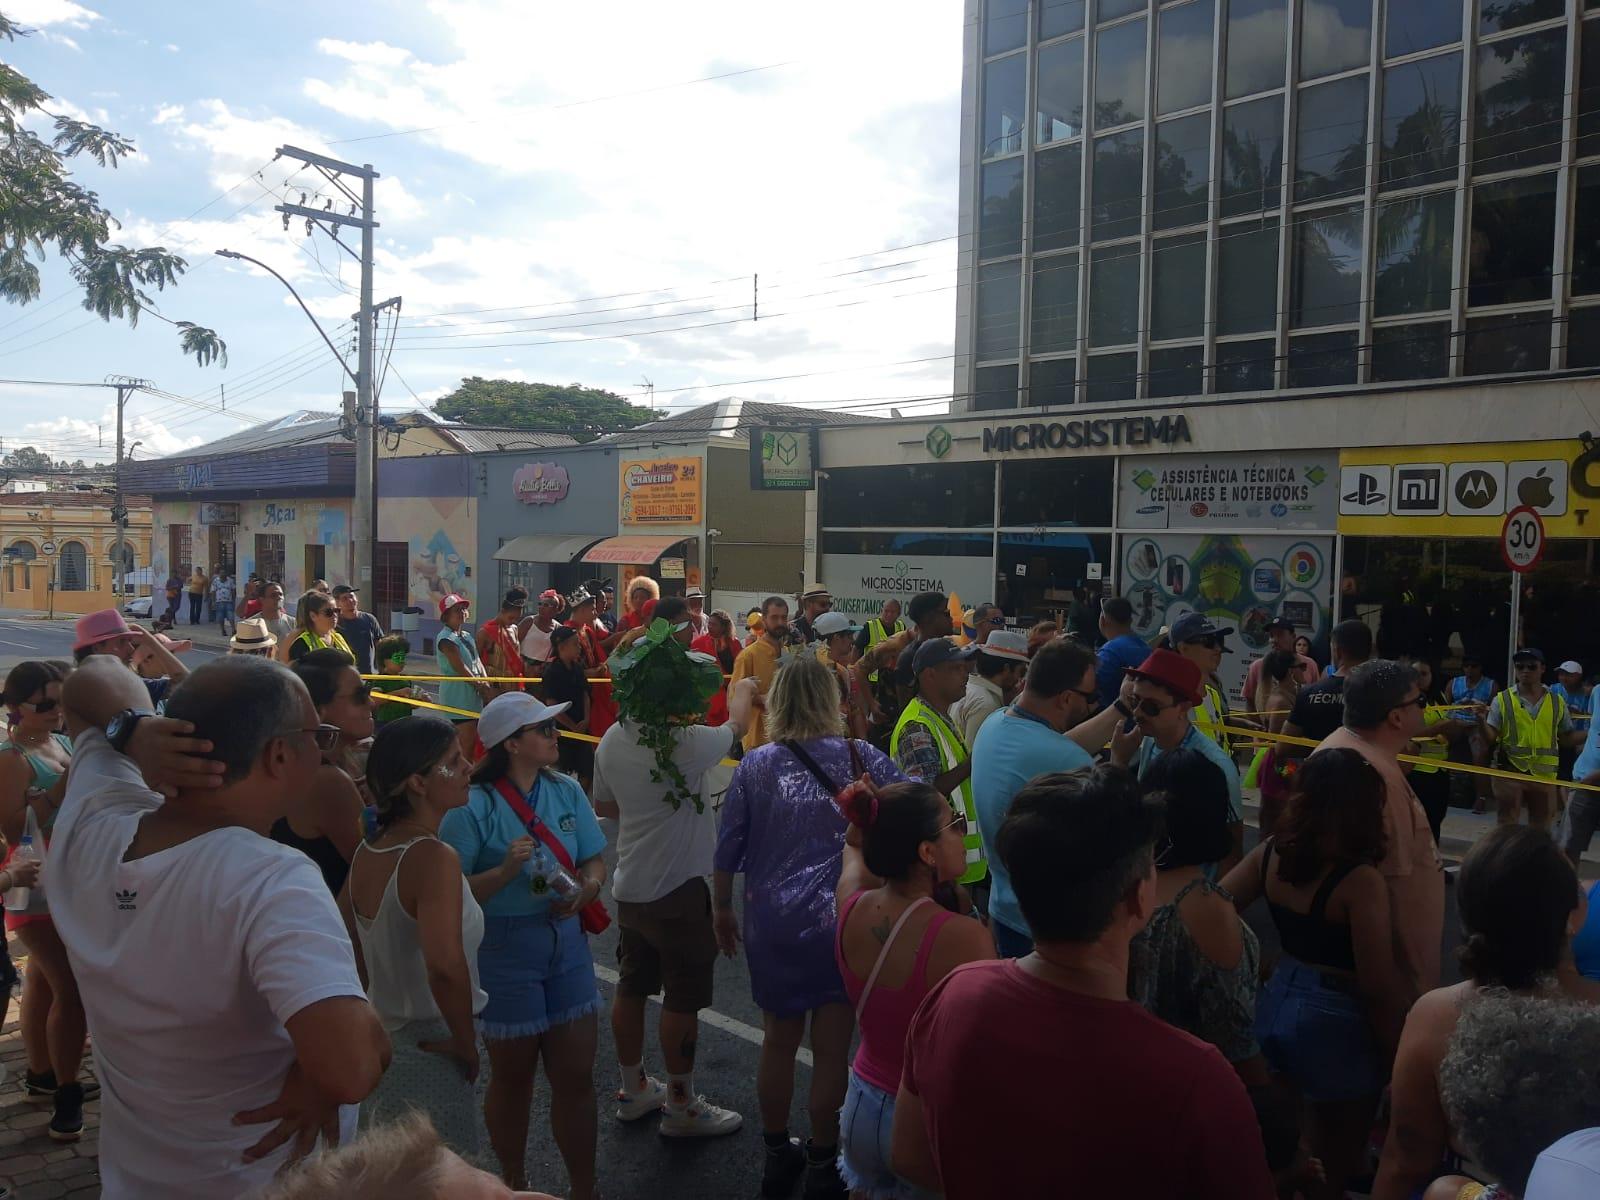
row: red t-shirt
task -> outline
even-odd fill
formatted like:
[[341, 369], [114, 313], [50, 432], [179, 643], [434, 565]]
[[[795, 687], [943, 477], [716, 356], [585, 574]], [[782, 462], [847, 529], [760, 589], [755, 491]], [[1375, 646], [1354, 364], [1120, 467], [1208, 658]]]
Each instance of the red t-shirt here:
[[1275, 1193], [1253, 1107], [1237, 1074], [1215, 1048], [1160, 1021], [1134, 1002], [1098, 999], [1056, 987], [1026, 973], [1013, 959], [964, 964], [934, 987], [919, 1008], [908, 1031], [902, 1084], [921, 1099], [927, 1134], [948, 1200], [985, 1200], [997, 1196], [1111, 1196], [1154, 1200], [1273, 1200]]

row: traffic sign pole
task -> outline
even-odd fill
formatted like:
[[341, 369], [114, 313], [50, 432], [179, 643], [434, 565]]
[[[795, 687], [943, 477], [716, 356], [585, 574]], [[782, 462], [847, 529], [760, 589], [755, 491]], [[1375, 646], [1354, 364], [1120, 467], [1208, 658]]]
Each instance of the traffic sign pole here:
[[1503, 560], [1514, 573], [1522, 574], [1533, 570], [1542, 559], [1547, 539], [1542, 519], [1536, 510], [1526, 505], [1511, 509], [1503, 523], [1500, 546]]

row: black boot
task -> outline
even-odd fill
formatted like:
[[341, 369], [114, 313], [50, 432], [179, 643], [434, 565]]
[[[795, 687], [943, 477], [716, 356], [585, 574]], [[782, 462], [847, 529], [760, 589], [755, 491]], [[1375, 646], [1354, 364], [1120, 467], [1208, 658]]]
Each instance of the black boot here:
[[808, 1141], [805, 1150], [805, 1177], [802, 1195], [804, 1200], [848, 1200], [849, 1190], [839, 1173], [837, 1165], [837, 1146], [818, 1147]]
[[81, 1136], [84, 1123], [83, 1114], [84, 1090], [81, 1084], [73, 1082], [58, 1086], [54, 1098], [54, 1115], [49, 1125], [48, 1134], [53, 1141], [76, 1142]]
[[760, 1195], [767, 1200], [774, 1200], [788, 1196], [807, 1163], [798, 1139], [786, 1138], [776, 1145], [768, 1144], [765, 1148], [765, 1156]]

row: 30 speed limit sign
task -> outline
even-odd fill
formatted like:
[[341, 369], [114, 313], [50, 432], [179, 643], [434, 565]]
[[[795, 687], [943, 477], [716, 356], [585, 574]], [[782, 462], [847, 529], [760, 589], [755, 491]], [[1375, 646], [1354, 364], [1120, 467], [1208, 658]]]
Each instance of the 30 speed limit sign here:
[[1530, 507], [1523, 506], [1514, 509], [1505, 517], [1501, 537], [1501, 551], [1504, 560], [1513, 572], [1524, 573], [1532, 570], [1542, 558], [1546, 543], [1545, 527], [1537, 511]]

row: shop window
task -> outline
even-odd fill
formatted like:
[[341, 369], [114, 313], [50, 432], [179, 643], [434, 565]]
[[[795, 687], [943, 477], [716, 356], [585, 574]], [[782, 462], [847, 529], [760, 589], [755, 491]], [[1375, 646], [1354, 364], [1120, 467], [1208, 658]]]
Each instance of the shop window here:
[[1097, 139], [1094, 146], [1092, 197], [1092, 240], [1099, 241], [1137, 235], [1141, 230], [1141, 208], [1143, 191], [1143, 129], [1135, 129]]
[[[1082, 142], [1040, 152], [1034, 157], [1034, 185], [1032, 247], [1036, 253], [1073, 247], [1079, 245], [1082, 216], [1081, 203]], [[1020, 174], [1018, 192], [1020, 206]]]
[[1571, 290], [1574, 295], [1600, 295], [1600, 165], [1581, 168], [1577, 174], [1577, 186], [1574, 199], [1574, 230]]
[[1090, 356], [1087, 361], [1084, 395], [1085, 402], [1092, 404], [1111, 403], [1134, 399], [1137, 393], [1137, 353], [1127, 353]]
[[1565, 11], [1567, 0], [1479, 0], [1479, 34], [1485, 36], [1509, 30], [1540, 21], [1561, 17]]
[[1368, 75], [1362, 74], [1303, 89], [1299, 94], [1296, 128], [1295, 201], [1306, 201], [1348, 195], [1360, 191], [1364, 184], [1367, 155], [1366, 129], [1367, 123]]
[[1353, 385], [1357, 378], [1357, 335], [1355, 330], [1302, 336], [1290, 339], [1287, 362], [1287, 379], [1289, 388], [1309, 388]]
[[1578, 307], [1570, 310], [1568, 321], [1567, 340], [1567, 367], [1574, 368], [1600, 366], [1600, 307]]
[[977, 354], [980, 359], [1016, 358], [1019, 348], [1020, 297], [1020, 261], [1010, 261], [980, 267], [977, 294]]
[[1115, 487], [1113, 464], [1109, 456], [1078, 459], [1057, 458], [1007, 461], [1002, 465], [1000, 525], [1007, 526], [1066, 525], [1085, 527], [1109, 527], [1112, 522], [1112, 497]]
[[1025, 106], [1026, 56], [1019, 54], [986, 63], [983, 70], [984, 84], [981, 156], [986, 159], [1022, 150], [1026, 118]]
[[1372, 332], [1371, 376], [1372, 382], [1394, 382], [1448, 377], [1450, 370], [1451, 325], [1446, 321], [1413, 325], [1376, 327]]
[[1383, 74], [1380, 185], [1386, 189], [1404, 189], [1432, 182], [1453, 181], [1457, 175], [1460, 131], [1461, 53], [1451, 53], [1389, 67]]
[[923, 464], [831, 469], [822, 491], [821, 524], [826, 527], [989, 527], [993, 522], [994, 474], [992, 462]]
[[972, 408], [980, 411], [1016, 408], [1018, 393], [1017, 388], [1018, 368], [1014, 365], [978, 367], [975, 372]]
[[1556, 175], [1548, 174], [1479, 185], [1473, 188], [1469, 269], [1468, 303], [1472, 306], [1498, 305], [1551, 297], [1555, 229]]
[[1076, 605], [1090, 605], [1102, 584], [1089, 579], [1089, 564], [1100, 563], [1103, 575], [1110, 575], [1110, 534], [1044, 532], [1039, 534], [1003, 533], [999, 536], [997, 563], [997, 593], [994, 600], [1010, 615], [1026, 626], [1040, 620], [1055, 620], [1063, 624]]
[[1019, 157], [983, 165], [981, 172], [981, 203], [979, 241], [980, 258], [1004, 257], [1019, 254], [1022, 248], [1023, 160]]
[[1390, 0], [1386, 5], [1385, 55], [1392, 58], [1459, 41], [1461, 36], [1462, 10], [1460, 0]]
[[1218, 334], [1225, 335], [1273, 330], [1277, 318], [1279, 221], [1274, 219], [1223, 227], [1218, 239], [1217, 254], [1216, 317]]
[[1084, 92], [1084, 39], [1079, 38], [1042, 47], [1037, 51], [1037, 71], [1034, 142], [1040, 146], [1081, 136], [1084, 130], [1083, 116]]
[[[1577, 155], [1582, 158], [1600, 154], [1600, 21], [1583, 21], [1582, 26], [1580, 57], [1580, 85], [1577, 114]], [[1594, 10], [1592, 2], [1589, 9]]]
[[1205, 234], [1198, 233], [1152, 241], [1149, 332], [1152, 340], [1166, 340], [1200, 337], [1204, 335], [1204, 306], [1207, 241]]
[[264, 580], [281, 582], [285, 579], [286, 563], [285, 537], [280, 534], [258, 534], [254, 535], [255, 549], [255, 558], [254, 571]]
[[1453, 190], [1380, 204], [1375, 208], [1376, 276], [1374, 294], [1375, 314], [1380, 317], [1447, 309], [1451, 306], [1451, 291], [1455, 194]]
[[324, 580], [331, 585], [336, 581], [327, 578], [326, 546], [319, 544], [305, 544], [303, 558], [304, 571], [303, 580], [308, 589], [315, 580]]
[[1362, 211], [1357, 207], [1298, 217], [1293, 228], [1291, 322], [1293, 328], [1353, 322], [1359, 318], [1362, 289]]
[[1220, 343], [1216, 346], [1215, 389], [1218, 393], [1269, 391], [1275, 387], [1275, 342], [1271, 338], [1240, 342]]
[[1073, 404], [1076, 400], [1076, 360], [1073, 356], [1067, 358], [1036, 361], [1030, 362], [1028, 392], [1025, 398], [1025, 406], [1040, 407]]
[[192, 552], [192, 527], [188, 524], [173, 524], [168, 527], [168, 571], [186, 580], [193, 570]]
[[1561, 157], [1566, 30], [1558, 28], [1494, 42], [1479, 47], [1476, 82], [1473, 174], [1478, 176], [1556, 161]]
[[1099, 31], [1095, 36], [1094, 128], [1103, 129], [1141, 120], [1145, 114], [1146, 21], [1141, 20]]
[[1147, 10], [1150, 0], [1099, 0], [1097, 11], [1097, 19], [1101, 22], [1107, 22], [1133, 13]]
[[1018, 48], [1026, 42], [1028, 19], [1028, 0], [988, 0], [984, 34], [984, 55], [993, 55]]
[[1157, 64], [1157, 115], [1163, 115], [1210, 103], [1212, 92], [1213, 34], [1215, 0], [1197, 0], [1191, 3], [1163, 9], [1159, 16]]
[[[409, 543], [402, 541], [380, 541], [374, 543], [373, 577], [371, 587], [371, 609], [386, 628], [390, 627], [393, 613], [410, 606], [409, 585]], [[502, 586], [501, 595], [510, 588]], [[426, 614], [431, 617], [437, 614]]]
[[60, 546], [57, 585], [61, 591], [85, 591], [89, 588], [87, 554], [84, 544], [78, 541], [67, 541]]
[[38, 556], [38, 549], [31, 541], [24, 539], [18, 539], [9, 544], [4, 551], [4, 557], [8, 563], [30, 563], [36, 560]]
[[1149, 368], [1146, 391], [1149, 398], [1197, 396], [1204, 392], [1204, 347], [1200, 345], [1153, 348], [1149, 351]]
[[1078, 260], [1076, 255], [1063, 255], [1033, 259], [1033, 289], [1031, 315], [1030, 351], [1037, 354], [1076, 350], [1078, 333]]
[[1100, 249], [1093, 251], [1090, 281], [1088, 334], [1090, 346], [1120, 345], [1136, 341], [1138, 334], [1140, 253], [1138, 243]]
[[1199, 223], [1206, 220], [1210, 179], [1210, 114], [1206, 112], [1161, 123], [1157, 127], [1153, 193], [1151, 198], [1153, 227], [1160, 230]]
[[1233, 99], [1284, 86], [1285, 78], [1287, 31], [1287, 0], [1231, 0], [1228, 4], [1227, 51], [1224, 77], [1226, 99]]
[[1549, 313], [1532, 314], [1502, 314], [1470, 319], [1467, 323], [1465, 354], [1465, 375], [1477, 375], [1545, 371], [1550, 368], [1551, 318]]
[[883, 555], [983, 559], [992, 559], [993, 535], [989, 529], [964, 533], [916, 532], [855, 532], [824, 530], [821, 535], [821, 550], [824, 555]]
[[1300, 78], [1309, 80], [1365, 66], [1369, 61], [1373, 0], [1304, 0], [1299, 23], [1300, 49]]
[[1085, 12], [1085, 0], [1039, 0], [1038, 36], [1041, 41], [1081, 30], [1084, 26]]
[[1283, 152], [1283, 97], [1279, 95], [1229, 107], [1224, 112], [1221, 151], [1220, 214], [1225, 217], [1278, 208], [1280, 202]]
[[208, 528], [209, 570], [213, 576], [225, 568], [231, 576], [237, 576], [236, 549], [236, 527], [232, 525], [213, 525]]

